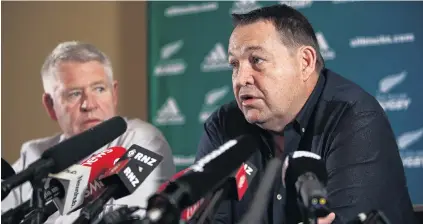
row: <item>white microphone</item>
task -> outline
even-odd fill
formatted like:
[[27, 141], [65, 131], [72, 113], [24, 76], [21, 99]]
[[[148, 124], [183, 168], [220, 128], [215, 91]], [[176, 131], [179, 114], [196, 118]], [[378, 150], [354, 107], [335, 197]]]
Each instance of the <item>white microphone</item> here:
[[122, 147], [111, 147], [91, 156], [91, 157], [81, 162], [81, 164], [76, 164], [71, 166], [67, 169], [57, 174], [50, 174], [49, 177], [59, 182], [63, 186], [64, 192], [64, 197], [60, 198], [54, 198], [53, 200], [61, 215], [66, 215], [80, 208], [86, 201], [86, 196], [93, 194], [91, 187], [93, 182], [95, 184], [96, 179], [105, 171], [112, 167], [117, 160], [126, 152], [126, 149]]

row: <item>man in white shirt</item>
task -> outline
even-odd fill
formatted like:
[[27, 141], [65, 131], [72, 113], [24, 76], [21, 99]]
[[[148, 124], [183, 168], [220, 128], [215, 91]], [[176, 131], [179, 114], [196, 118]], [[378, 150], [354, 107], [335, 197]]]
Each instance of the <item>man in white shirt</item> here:
[[[22, 146], [20, 157], [12, 166], [16, 172], [20, 172], [30, 164], [39, 159], [43, 151], [57, 144], [65, 139], [80, 133], [112, 117], [117, 115], [117, 82], [113, 78], [111, 62], [106, 55], [94, 46], [90, 44], [73, 41], [60, 43], [47, 58], [41, 70], [44, 92], [42, 99], [44, 107], [51, 118], [59, 124], [63, 133], [59, 133], [49, 137], [27, 141]], [[133, 144], [139, 145], [164, 157], [162, 161], [133, 194], [118, 200], [112, 200], [107, 203], [104, 212], [109, 211], [123, 205], [146, 207], [149, 196], [155, 192], [161, 184], [172, 177], [176, 171], [173, 161], [172, 153], [167, 141], [159, 130], [150, 124], [141, 120], [124, 118], [127, 122], [127, 131], [122, 135], [97, 151], [114, 146], [121, 146], [128, 149]], [[32, 197], [32, 189], [30, 183], [25, 183], [12, 191], [2, 202], [2, 213], [23, 203]], [[62, 216], [57, 212], [50, 216], [46, 223], [72, 223], [79, 215], [79, 210], [68, 215]], [[136, 213], [142, 216], [143, 210]]]

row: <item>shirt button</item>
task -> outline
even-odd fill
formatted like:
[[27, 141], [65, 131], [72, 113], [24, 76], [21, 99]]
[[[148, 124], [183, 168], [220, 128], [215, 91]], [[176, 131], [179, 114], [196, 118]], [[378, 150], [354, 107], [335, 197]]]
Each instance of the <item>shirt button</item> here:
[[282, 198], [281, 194], [277, 194], [277, 200], [281, 200]]
[[300, 130], [304, 133], [305, 132], [305, 128], [303, 128]]

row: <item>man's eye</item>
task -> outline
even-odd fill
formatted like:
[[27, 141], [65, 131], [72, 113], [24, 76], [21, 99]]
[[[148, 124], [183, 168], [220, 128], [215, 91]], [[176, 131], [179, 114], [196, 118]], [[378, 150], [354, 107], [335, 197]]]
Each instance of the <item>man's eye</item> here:
[[252, 59], [251, 59], [253, 64], [257, 64], [263, 61], [264, 60], [258, 57], [252, 57]]
[[105, 91], [105, 88], [103, 87], [96, 87], [95, 89], [96, 91], [101, 92]]
[[233, 61], [231, 62], [229, 62], [229, 63], [232, 68], [236, 68], [238, 66], [237, 62]]
[[69, 99], [70, 98], [77, 97], [81, 95], [81, 92], [72, 92], [68, 94]]

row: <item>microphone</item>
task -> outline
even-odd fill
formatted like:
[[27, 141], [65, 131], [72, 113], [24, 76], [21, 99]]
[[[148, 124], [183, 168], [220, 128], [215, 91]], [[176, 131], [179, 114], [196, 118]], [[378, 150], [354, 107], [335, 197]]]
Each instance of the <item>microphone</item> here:
[[65, 190], [64, 197], [57, 197], [53, 198], [53, 201], [57, 207], [61, 215], [68, 214], [80, 208], [84, 203], [89, 201], [91, 196], [98, 194], [103, 186], [102, 184], [99, 185], [96, 179], [98, 177], [107, 169], [112, 168], [117, 161], [126, 151], [126, 149], [122, 147], [112, 147], [101, 151], [84, 160], [79, 164], [74, 165], [62, 172], [57, 174], [51, 174], [48, 176], [61, 185]]
[[[3, 180], [12, 176], [16, 174], [14, 170], [7, 161], [2, 158], [1, 159], [1, 179]], [[3, 196], [2, 199], [3, 201]]]
[[140, 146], [133, 144], [116, 164], [114, 167], [106, 171], [99, 179], [106, 187], [104, 191], [94, 200], [90, 202], [81, 210], [80, 215], [74, 223], [89, 223], [90, 220], [94, 220], [101, 212], [105, 204], [112, 198], [116, 200], [133, 193], [141, 184], [153, 171], [160, 163], [163, 159], [163, 156], [148, 150]]
[[[193, 205], [188, 207], [181, 212], [181, 220], [185, 221], [189, 221], [193, 216], [195, 213], [203, 203], [205, 200], [206, 199], [202, 198]], [[157, 193], [159, 193], [163, 191], [169, 184], [170, 182], [175, 180], [186, 173], [190, 171], [190, 167], [185, 169], [178, 172], [174, 175], [167, 181], [160, 185], [157, 191]], [[210, 198], [211, 197], [208, 197], [208, 201]]]
[[279, 172], [282, 168], [282, 161], [278, 158], [272, 158], [269, 162], [265, 170], [265, 172], [260, 184], [255, 194], [250, 207], [239, 223], [242, 224], [250, 224], [261, 223], [262, 218], [264, 213], [267, 208], [267, 203], [273, 186], [275, 181], [279, 176]]
[[297, 223], [302, 221], [306, 224], [311, 220], [317, 220], [317, 218], [327, 216], [330, 212], [328, 205], [326, 186], [327, 182], [327, 172], [323, 161], [320, 156], [308, 151], [295, 151], [287, 156], [284, 162], [282, 170], [282, 182], [286, 188], [287, 196], [287, 204], [297, 202], [298, 206], [286, 206], [286, 215], [288, 223]]
[[[240, 201], [243, 197], [248, 188], [257, 172], [257, 168], [252, 164], [247, 161], [241, 165], [241, 166], [235, 173], [231, 175], [225, 183], [215, 192], [210, 200], [206, 203], [202, 204], [201, 208], [199, 208], [199, 212], [192, 219], [197, 221], [194, 223], [212, 223], [212, 218], [214, 215], [216, 210], [222, 201], [226, 199], [235, 200]], [[198, 217], [201, 210], [205, 210], [203, 211], [200, 217]]]
[[161, 192], [150, 197], [148, 201], [147, 211], [143, 221], [146, 223], [178, 223], [182, 208], [184, 209], [198, 201], [209, 192], [213, 191], [224, 183], [229, 175], [233, 172], [257, 150], [257, 143], [249, 135], [244, 135], [228, 141], [217, 149], [208, 154], [189, 167], [189, 171], [177, 179], [170, 182], [168, 186]]
[[122, 117], [116, 116], [97, 125], [54, 146], [45, 151], [41, 156], [41, 158], [31, 164], [24, 170], [15, 175], [8, 178], [2, 182], [2, 200], [9, 194], [11, 190], [27, 181], [33, 180], [35, 178], [41, 179], [49, 174], [47, 173], [59, 173], [71, 165], [76, 163], [121, 135], [126, 131], [127, 126], [126, 122]]

